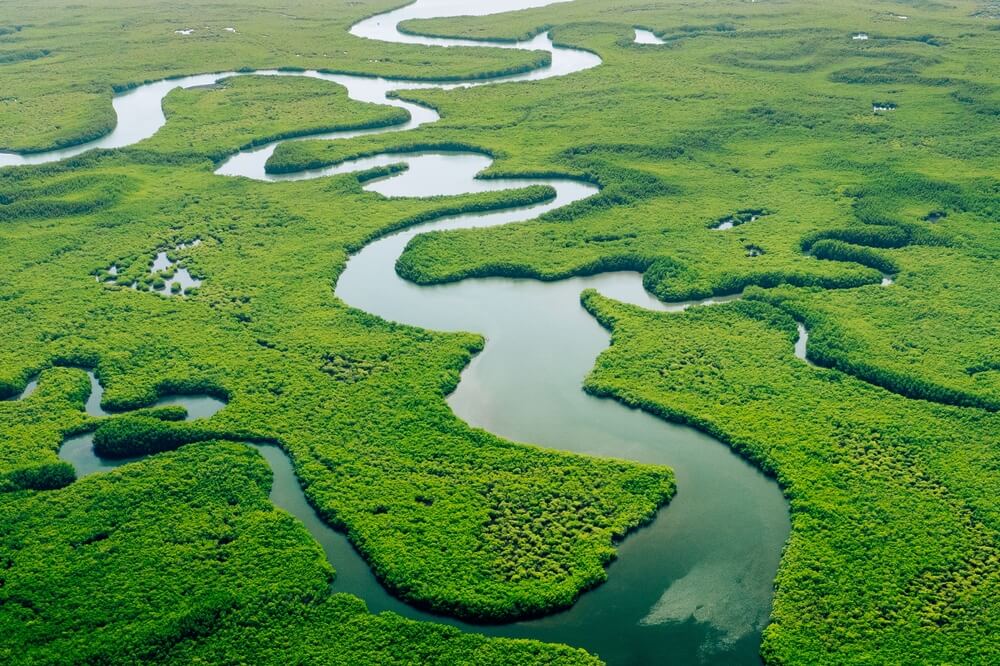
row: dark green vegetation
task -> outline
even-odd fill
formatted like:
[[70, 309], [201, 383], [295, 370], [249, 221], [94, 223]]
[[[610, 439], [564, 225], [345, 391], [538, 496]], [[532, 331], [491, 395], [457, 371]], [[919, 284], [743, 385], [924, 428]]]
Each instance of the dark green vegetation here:
[[100, 456], [109, 459], [119, 459], [144, 456], [176, 449], [186, 444], [211, 439], [213, 434], [210, 430], [194, 425], [171, 423], [161, 418], [142, 415], [131, 415], [102, 423], [94, 432], [93, 450]]
[[[0, 93], [0, 149], [43, 150], [56, 145], [69, 145], [98, 137], [114, 126], [115, 118], [110, 101], [111, 90], [124, 90], [147, 81], [196, 73], [286, 67], [342, 71], [409, 78], [467, 78], [529, 69], [546, 60], [548, 54], [463, 48], [429, 54], [424, 49], [366, 41], [349, 35], [348, 28], [357, 20], [398, 6], [397, 0], [367, 0], [363, 4], [344, 0], [295, 0], [278, 5], [167, 4], [154, 0], [140, 0], [125, 6], [114, 0], [92, 0], [70, 8], [55, 0], [19, 0], [5, 4], [0, 19], [0, 75], [4, 84]], [[180, 35], [174, 31], [193, 29], [192, 35]]]
[[[284, 138], [335, 130], [372, 128], [404, 123], [408, 118], [407, 112], [398, 108], [349, 101], [343, 88], [320, 80], [298, 77], [284, 79], [278, 84], [271, 77], [244, 76], [227, 80], [218, 86], [206, 89], [178, 90], [171, 94], [164, 110], [168, 120], [167, 125], [144, 145], [147, 149], [162, 154], [190, 155], [220, 160], [231, 153], [234, 146], [246, 148]], [[252, 110], [252, 115], [246, 113], [234, 114], [232, 110], [243, 107]]]
[[[208, 393], [229, 396], [229, 407], [207, 426], [172, 425], [132, 415], [97, 431], [96, 445], [115, 456], [168, 449], [204, 436], [203, 427], [224, 438], [277, 441], [290, 452], [312, 502], [330, 523], [343, 527], [389, 587], [416, 603], [468, 616], [499, 619], [571, 604], [580, 591], [603, 580], [615, 537], [649, 518], [673, 491], [668, 470], [592, 460], [517, 446], [463, 425], [442, 400], [481, 341], [473, 335], [437, 335], [384, 323], [336, 303], [331, 287], [350, 245], [433, 212], [545, 199], [545, 188], [436, 202], [390, 202], [362, 191], [355, 176], [276, 186], [214, 176], [209, 158], [247, 144], [248, 123], [262, 136], [275, 133], [266, 110], [281, 93], [292, 108], [315, 101], [313, 82], [269, 78], [173, 95], [166, 104], [173, 116], [190, 117], [193, 107], [213, 108], [204, 125], [161, 136], [132, 148], [63, 165], [1, 172], [4, 189], [36, 206], [8, 222], [24, 235], [10, 253], [13, 280], [2, 286], [4, 321], [19, 321], [3, 354], [3, 381], [9, 395], [30, 375], [52, 363], [95, 367], [106, 388], [105, 405], [115, 409], [136, 408], [165, 393]], [[57, 390], [50, 373], [70, 384], [70, 370], [44, 372], [39, 391], [25, 401], [0, 405], [15, 431], [5, 472], [16, 486], [38, 486], [21, 478], [30, 470], [55, 464], [60, 435], [86, 426], [78, 411], [86, 383]], [[172, 253], [205, 279], [195, 298], [166, 300], [123, 287], [146, 273], [152, 253], [197, 238], [204, 242]], [[339, 97], [340, 111], [323, 119], [353, 126], [371, 108]], [[65, 200], [86, 201], [83, 214], [58, 218], [35, 210], [56, 210]], [[91, 276], [112, 264], [119, 266], [119, 284], [96, 282]], [[108, 182], [119, 188], [115, 202], [90, 194]], [[283, 125], [292, 134], [311, 121], [303, 113]], [[265, 92], [255, 103], [243, 96], [247, 86]], [[25, 197], [19, 193], [32, 188], [43, 196]], [[130, 437], [113, 436], [131, 427]]]
[[[996, 663], [1000, 545], [1000, 313], [997, 147], [1000, 141], [997, 22], [976, 3], [632, 2], [611, 10], [601, 0], [579, 0], [509, 16], [413, 23], [410, 29], [453, 35], [516, 37], [551, 24], [556, 40], [598, 51], [605, 64], [570, 78], [506, 87], [406, 94], [439, 107], [443, 121], [407, 134], [282, 145], [271, 167], [323, 164], [391, 147], [473, 145], [498, 157], [496, 173], [571, 173], [602, 183], [603, 193], [533, 224], [419, 237], [399, 263], [405, 275], [426, 283], [475, 275], [558, 277], [615, 268], [642, 270], [649, 290], [671, 300], [748, 290], [749, 301], [680, 316], [644, 313], [589, 295], [585, 304], [614, 331], [615, 343], [588, 380], [588, 389], [709, 430], [775, 474], [791, 499], [794, 520], [763, 652], [770, 663]], [[50, 166], [0, 170], [0, 395], [15, 396], [31, 375], [43, 370], [38, 392], [23, 402], [0, 402], [0, 581], [0, 656], [30, 663], [54, 658], [285, 661], [284, 647], [306, 660], [474, 662], [583, 661], [586, 655], [547, 645], [491, 641], [366, 612], [351, 598], [324, 596], [329, 570], [302, 528], [267, 504], [264, 464], [238, 444], [198, 444], [74, 484], [54, 455], [64, 435], [97, 425], [80, 412], [88, 388], [83, 372], [51, 365], [96, 367], [113, 407], [136, 407], [170, 391], [225, 393], [230, 403], [198, 436], [276, 440], [290, 453], [310, 500], [331, 523], [344, 528], [386, 584], [410, 600], [468, 616], [507, 617], [571, 603], [580, 590], [602, 580], [614, 537], [647, 519], [674, 489], [668, 471], [534, 450], [465, 427], [442, 400], [482, 340], [391, 325], [337, 303], [331, 289], [350, 249], [383, 232], [448, 210], [509, 204], [526, 193], [390, 202], [362, 191], [353, 176], [273, 186], [212, 176], [213, 161], [251, 142], [323, 129], [394, 122], [397, 112], [348, 102], [336, 87], [309, 81], [246, 79], [217, 89], [176, 92], [165, 103], [171, 121], [158, 136], [133, 148]], [[89, 3], [68, 13], [45, 2], [19, 2], [0, 18], [0, 145], [32, 149], [85, 140], [109, 128], [111, 88], [172, 74], [268, 66], [299, 66], [439, 78], [522, 67], [538, 61], [534, 54], [378, 45], [347, 36], [349, 23], [394, 3], [302, 3], [283, 10], [188, 7]], [[196, 238], [204, 243], [177, 253], [204, 282], [194, 297], [165, 299], [93, 280], [114, 263], [128, 282], [146, 272], [153, 253]], [[114, 430], [143, 423], [152, 448], [173, 448], [192, 427], [131, 417], [103, 432], [109, 444]], [[833, 370], [810, 368], [792, 355], [796, 318], [810, 325], [810, 357]], [[724, 232], [709, 228], [733, 212], [761, 209], [769, 216]], [[647, 26], [669, 41], [664, 47], [631, 44], [632, 25]], [[898, 104], [896, 111], [875, 115], [872, 100]], [[893, 287], [878, 287], [883, 271], [897, 275]]]
[[619, 304], [588, 292], [583, 302], [613, 333], [613, 347], [602, 355], [587, 382], [587, 391], [612, 396], [666, 418], [691, 423], [720, 437], [776, 475], [791, 500], [793, 529], [779, 575], [771, 625], [765, 632], [764, 657], [775, 663], [994, 663], [1000, 654], [994, 638], [1000, 615], [996, 602], [1000, 576], [999, 446], [1000, 416], [979, 410], [937, 406], [893, 395], [842, 373], [809, 367], [791, 354], [796, 334], [794, 319], [777, 307], [753, 300], [664, 317]]
[[[20, 403], [0, 402], [0, 431], [4, 445], [0, 450], [0, 488], [7, 490], [27, 488], [44, 489], [63, 486], [74, 479], [73, 468], [58, 460], [55, 453], [63, 439], [63, 435], [77, 431], [85, 425], [86, 419], [81, 410], [91, 388], [85, 374], [61, 368], [48, 370], [36, 392], [28, 399]], [[5, 395], [15, 394], [14, 380], [8, 380], [3, 385]]]
[[[420, 95], [441, 105], [446, 119], [432, 131], [447, 140], [447, 125], [505, 156], [503, 170], [539, 169], [546, 159], [603, 182], [611, 208], [596, 200], [572, 217], [557, 212], [545, 221], [495, 229], [444, 233], [416, 239], [399, 265], [423, 283], [491, 273], [549, 278], [616, 267], [643, 269], [646, 286], [663, 297], [677, 299], [732, 293], [752, 285], [751, 302], [677, 316], [642, 313], [590, 296], [586, 304], [614, 329], [615, 343], [588, 381], [588, 389], [699, 427], [719, 436], [775, 474], [791, 500], [794, 532], [781, 564], [772, 625], [765, 634], [764, 655], [771, 663], [994, 663], [997, 659], [1000, 534], [1000, 423], [996, 416], [1000, 384], [1000, 285], [995, 266], [1000, 253], [995, 69], [999, 58], [996, 25], [969, 16], [976, 8], [836, 3], [818, 5], [715, 4], [710, 23], [722, 19], [735, 29], [712, 31], [703, 6], [704, 29], [680, 34], [677, 17], [630, 14], [630, 21], [679, 37], [664, 47], [625, 46], [629, 30], [587, 20], [596, 4], [573, 3], [554, 37], [600, 51], [606, 65], [580, 76], [579, 92], [538, 85], [533, 95], [506, 102], [493, 90], [465, 96]], [[516, 131], [497, 130], [495, 117], [477, 124], [464, 105], [527, 112]], [[538, 20], [526, 14], [477, 22], [470, 34], [516, 34]], [[792, 356], [795, 317], [811, 328], [809, 357], [843, 372], [812, 369]], [[707, 228], [736, 210], [764, 207], [773, 214], [758, 222], [719, 232]], [[464, 32], [458, 20], [416, 25], [434, 32]], [[872, 99], [898, 103], [893, 114], [873, 115]], [[560, 106], [558, 133], [544, 112]], [[896, 274], [892, 287], [877, 287], [883, 272]], [[850, 33], [865, 29], [873, 38], [854, 43]], [[324, 148], [287, 146], [285, 154]], [[766, 250], [761, 256], [746, 256], [750, 245]]]
[[526, 641], [487, 639], [438, 625], [423, 625], [391, 615], [372, 616], [356, 598], [326, 592], [333, 573], [318, 545], [295, 519], [272, 506], [267, 496], [271, 473], [258, 453], [238, 444], [206, 443], [76, 483], [59, 492], [0, 494], [0, 611], [3, 623], [0, 658], [5, 663], [226, 663], [512, 663], [576, 664], [591, 661], [580, 651]]
[[[438, 201], [389, 202], [362, 191], [355, 176], [274, 187], [212, 175], [213, 161], [256, 138], [395, 118], [394, 113], [347, 101], [335, 85], [290, 79], [249, 79], [214, 89], [177, 92], [165, 103], [171, 119], [182, 125], [132, 149], [79, 158], [67, 164], [0, 172], [4, 204], [4, 263], [10, 268], [0, 284], [0, 307], [9, 337], [1, 353], [3, 395], [15, 396], [30, 376], [42, 370], [38, 390], [24, 401], [0, 403], [4, 488], [66, 488], [5, 498], [15, 515], [44, 521], [41, 506], [79, 503], [70, 470], [55, 455], [63, 436], [96, 425], [80, 412], [89, 387], [83, 372], [54, 365], [94, 367], [107, 388], [105, 406], [121, 409], [143, 406], [160, 393], [210, 393], [229, 396], [228, 408], [205, 426], [174, 424], [139, 416], [122, 417], [97, 431], [98, 446], [117, 455], [168, 449], [211, 433], [227, 438], [275, 440], [290, 452], [310, 499], [329, 522], [344, 528], [389, 587], [417, 603], [484, 618], [529, 614], [571, 603], [581, 590], [603, 581], [614, 538], [649, 518], [674, 489], [669, 471], [534, 450], [470, 429], [452, 415], [443, 399], [482, 340], [472, 335], [438, 335], [381, 322], [336, 303], [331, 288], [350, 248], [386, 230], [445, 211], [538, 201], [551, 195], [544, 188]], [[272, 641], [279, 636], [305, 652], [348, 620], [351, 627], [324, 642], [328, 660], [487, 661], [494, 659], [587, 661], [586, 654], [561, 648], [456, 636], [455, 630], [369, 616], [352, 600], [322, 598], [328, 573], [316, 562], [306, 597], [289, 591], [287, 604], [254, 618], [228, 611], [257, 603], [200, 595], [179, 606], [168, 596], [151, 599], [132, 586], [91, 602], [124, 613], [119, 631], [130, 632], [128, 659], [167, 654], [183, 636], [212, 634], [214, 659], [234, 651], [232, 636], [262, 624], [252, 640], [238, 640], [248, 661], [280, 660]], [[2, 592], [19, 601], [0, 604], [3, 650], [31, 662], [77, 648], [48, 641], [65, 628], [56, 617], [73, 617], [92, 629], [104, 623], [97, 615], [70, 610], [66, 587], [73, 578], [50, 575], [59, 565], [19, 551], [36, 530], [31, 522], [5, 522], [9, 571]], [[171, 253], [205, 281], [195, 298], [165, 299], [92, 278], [114, 263], [122, 286], [145, 274], [153, 253], [199, 238], [203, 244]], [[129, 507], [141, 496], [165, 529], [179, 529], [158, 506], [189, 473], [189, 464], [140, 472], [156, 460], [129, 466], [160, 490], [133, 493], [109, 480], [85, 482], [99, 501]], [[204, 558], [197, 548], [173, 551], [139, 525], [121, 538], [147, 554], [146, 566], [160, 572]], [[224, 561], [212, 565], [220, 589], [304, 585], [297, 574], [260, 571], [251, 582], [237, 583], [241, 572]], [[276, 123], [267, 113], [279, 96], [283, 106], [303, 111]], [[25, 610], [36, 617], [37, 640], [13, 630], [25, 621]], [[89, 568], [93, 561], [71, 547], [64, 566]], [[127, 519], [112, 512], [94, 515], [95, 529]], [[209, 574], [194, 568], [187, 584], [210, 588]], [[135, 575], [136, 563], [111, 559], [105, 566]], [[257, 548], [272, 548], [274, 535], [261, 531]], [[53, 532], [72, 531], [76, 517], [50, 527]], [[209, 511], [191, 513], [192, 525], [211, 520]], [[184, 124], [200, 108], [204, 122]], [[316, 85], [328, 88], [327, 99], [317, 99]], [[298, 546], [312, 549], [302, 531]]]

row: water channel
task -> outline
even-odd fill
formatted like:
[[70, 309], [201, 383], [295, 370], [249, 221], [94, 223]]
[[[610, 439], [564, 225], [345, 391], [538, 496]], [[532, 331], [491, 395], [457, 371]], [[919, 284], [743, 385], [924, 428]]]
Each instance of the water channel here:
[[[580, 386], [598, 354], [609, 345], [609, 335], [579, 306], [579, 294], [586, 288], [652, 309], [678, 311], [695, 304], [664, 304], [644, 292], [638, 273], [612, 273], [552, 282], [481, 278], [440, 286], [417, 286], [398, 277], [394, 262], [414, 235], [431, 231], [523, 222], [598, 192], [593, 185], [566, 178], [483, 179], [475, 177], [492, 162], [488, 156], [461, 151], [378, 155], [306, 172], [272, 175], [264, 168], [277, 143], [235, 154], [216, 170], [221, 175], [271, 181], [325, 177], [403, 162], [408, 170], [364, 186], [385, 197], [422, 197], [546, 185], [557, 192], [553, 200], [533, 206], [440, 219], [378, 239], [350, 258], [335, 294], [349, 304], [388, 319], [432, 329], [473, 331], [487, 336], [486, 348], [467, 368], [449, 403], [461, 419], [510, 439], [580, 453], [670, 466], [676, 473], [679, 493], [651, 525], [624, 539], [606, 583], [583, 595], [571, 609], [539, 619], [494, 626], [471, 625], [414, 609], [388, 594], [343, 536], [326, 526], [307, 504], [286, 455], [275, 447], [257, 446], [276, 472], [272, 500], [298, 517], [323, 546], [339, 574], [333, 589], [361, 596], [373, 612], [391, 610], [413, 618], [454, 624], [470, 631], [562, 642], [588, 649], [613, 664], [652, 663], [757, 663], [760, 635], [769, 615], [773, 580], [789, 527], [788, 508], [776, 484], [719, 442], [699, 432], [584, 393]], [[587, 51], [555, 46], [544, 32], [525, 42], [490, 42], [423, 37], [399, 32], [397, 24], [406, 19], [498, 12], [552, 4], [551, 0], [516, 0], [498, 8], [494, 3], [447, 0], [423, 0], [355, 24], [350, 31], [358, 37], [439, 47], [468, 46], [544, 50], [551, 54], [551, 65], [522, 74], [464, 82], [418, 82], [315, 72], [261, 72], [257, 74], [309, 76], [344, 85], [353, 99], [405, 108], [411, 120], [389, 128], [323, 134], [304, 138], [341, 140], [364, 134], [405, 131], [439, 119], [432, 109], [393, 98], [391, 92], [409, 89], [470, 87], [565, 76], [600, 65], [600, 58]], [[199, 75], [144, 85], [114, 99], [119, 126], [103, 139], [69, 149], [31, 155], [0, 154], [0, 165], [51, 162], [92, 149], [126, 146], [153, 135], [165, 123], [160, 104], [170, 89], [211, 84], [236, 72]], [[60, 453], [83, 475], [122, 464], [96, 458], [86, 435], [68, 440]], [[223, 405], [211, 399], [190, 396], [171, 399], [187, 407], [191, 418], [208, 418]], [[100, 388], [94, 379], [88, 413], [100, 416]]]

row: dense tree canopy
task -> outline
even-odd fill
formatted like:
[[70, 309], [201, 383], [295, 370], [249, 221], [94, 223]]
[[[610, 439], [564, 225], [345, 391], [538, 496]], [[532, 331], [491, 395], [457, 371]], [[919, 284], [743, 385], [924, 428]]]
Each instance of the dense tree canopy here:
[[[997, 13], [990, 3], [668, 2], [579, 0], [516, 13], [407, 23], [407, 31], [508, 40], [551, 28], [554, 41], [597, 52], [603, 65], [568, 77], [513, 85], [401, 93], [438, 109], [443, 119], [410, 132], [281, 144], [267, 166], [272, 173], [314, 167], [387, 151], [474, 148], [497, 158], [489, 175], [566, 174], [601, 185], [601, 193], [528, 223], [417, 236], [397, 263], [400, 274], [423, 285], [489, 275], [554, 279], [611, 270], [641, 271], [646, 289], [667, 301], [746, 292], [742, 302], [675, 314], [645, 312], [588, 292], [583, 305], [613, 332], [614, 345], [598, 361], [585, 389], [712, 433], [776, 477], [791, 504], [793, 528], [783, 558], [763, 654], [768, 663], [996, 663], [1000, 615], [1000, 421], [999, 235]], [[0, 170], [0, 662], [592, 663], [595, 657], [566, 646], [496, 639], [367, 611], [355, 597], [328, 594], [332, 570], [302, 525], [267, 502], [268, 468], [242, 441], [273, 441], [289, 454], [308, 499], [328, 523], [344, 531], [388, 589], [417, 605], [468, 618], [505, 620], [564, 608], [605, 578], [619, 538], [651, 518], [676, 490], [670, 469], [541, 450], [471, 428], [453, 415], [444, 399], [484, 340], [474, 333], [438, 333], [395, 324], [343, 305], [332, 292], [349, 254], [388, 231], [451, 213], [508, 207], [546, 200], [548, 188], [393, 201], [363, 190], [359, 181], [396, 169], [276, 185], [214, 175], [218, 162], [246, 146], [340, 128], [392, 126], [406, 120], [398, 109], [362, 104], [331, 83], [293, 78], [244, 77], [166, 97], [167, 125], [150, 140], [49, 165]], [[0, 12], [0, 145], [9, 150], [42, 150], [103, 136], [113, 127], [112, 93], [170, 75], [267, 67], [313, 68], [425, 79], [479, 78], [547, 63], [545, 53], [479, 48], [430, 49], [365, 41], [346, 32], [353, 22], [397, 3], [300, 0], [279, 8], [86, 1], [70, 9], [48, 0], [16, 0]], [[140, 410], [169, 392], [226, 396], [227, 408], [203, 423], [179, 423], [176, 411], [135, 412], [99, 421], [82, 412], [90, 388], [82, 367], [97, 371], [109, 411]], [[65, 437], [90, 430], [105, 455], [150, 455], [113, 473], [78, 480], [56, 454]], [[150, 261], [164, 251], [203, 281], [196, 292], [166, 298], [129, 287], [150, 282]], [[797, 320], [808, 326], [810, 367], [792, 354]], [[633, 44], [636, 25], [657, 33], [664, 45]], [[15, 399], [37, 377], [37, 391]]]

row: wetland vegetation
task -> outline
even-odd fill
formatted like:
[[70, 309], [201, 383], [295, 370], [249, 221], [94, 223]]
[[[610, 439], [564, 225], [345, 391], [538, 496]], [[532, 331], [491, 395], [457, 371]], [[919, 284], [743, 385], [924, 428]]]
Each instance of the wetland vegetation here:
[[[990, 2], [703, 3], [576, 0], [486, 16], [413, 20], [400, 26], [408, 34], [472, 40], [448, 49], [356, 37], [350, 26], [401, 4], [400, 0], [297, 0], [281, 8], [86, 1], [70, 9], [52, 2], [15, 0], [0, 11], [0, 145], [5, 151], [40, 152], [93, 140], [116, 126], [111, 96], [162, 78], [209, 72], [310, 69], [426, 81], [481, 81], [554, 63], [549, 51], [477, 46], [472, 42], [527, 39], [549, 29], [554, 44], [600, 55], [601, 65], [544, 81], [404, 90], [397, 96], [436, 110], [441, 119], [403, 132], [280, 143], [266, 165], [271, 174], [320, 168], [360, 157], [423, 151], [471, 151], [494, 158], [486, 177], [573, 177], [601, 189], [531, 220], [414, 235], [395, 265], [400, 277], [421, 286], [497, 277], [552, 281], [613, 271], [638, 271], [647, 292], [666, 302], [742, 294], [743, 299], [673, 313], [641, 308], [589, 289], [580, 303], [612, 336], [580, 389], [712, 435], [775, 479], [788, 502], [792, 530], [781, 554], [768, 626], [737, 653], [707, 642], [687, 658], [706, 662], [827, 663], [996, 663], [1000, 658], [1000, 299], [1000, 182], [997, 175], [1000, 27]], [[443, 332], [390, 321], [343, 302], [335, 291], [351, 255], [393, 231], [445, 217], [543, 205], [554, 193], [543, 185], [434, 196], [383, 197], [366, 186], [406, 170], [393, 161], [369, 171], [277, 184], [215, 174], [224, 159], [279, 139], [404, 125], [407, 110], [354, 100], [336, 83], [303, 77], [247, 75], [168, 93], [162, 104], [168, 122], [148, 140], [46, 164], [0, 168], [0, 661], [7, 663], [592, 663], [662, 658], [672, 647], [624, 656], [588, 653], [585, 627], [573, 645], [505, 637], [491, 628], [446, 626], [450, 618], [500, 624], [563, 610], [616, 574], [612, 561], [643, 525], [671, 520], [670, 500], [686, 493], [681, 473], [610, 450], [597, 457], [515, 442], [460, 420], [446, 401], [485, 344], [481, 331]], [[337, 568], [299, 520], [270, 503], [271, 472], [249, 442], [275, 443], [287, 454], [309, 502], [323, 521], [346, 534], [382, 586], [423, 614], [371, 613], [355, 595], [330, 592]], [[104, 457], [143, 458], [80, 480], [58, 454], [65, 439], [87, 433]], [[226, 408], [197, 422], [155, 401], [170, 394], [215, 396]], [[809, 365], [794, 355], [799, 324], [809, 329]], [[104, 411], [95, 411], [88, 369], [100, 378]], [[181, 269], [201, 284], [170, 288]], [[636, 43], [637, 29], [663, 43]], [[695, 613], [671, 620], [698, 625]]]

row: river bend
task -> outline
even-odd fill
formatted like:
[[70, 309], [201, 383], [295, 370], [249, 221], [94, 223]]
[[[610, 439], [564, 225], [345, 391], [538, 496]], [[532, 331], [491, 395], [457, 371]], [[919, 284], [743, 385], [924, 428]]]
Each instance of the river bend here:
[[[593, 287], [607, 296], [653, 309], [679, 311], [696, 303], [663, 304], [645, 292], [636, 273], [611, 273], [552, 282], [504, 279], [478, 279], [437, 286], [416, 286], [395, 274], [395, 262], [411, 238], [427, 231], [497, 225], [528, 220], [598, 192], [594, 186], [567, 178], [477, 178], [492, 159], [473, 152], [431, 152], [377, 155], [307, 172], [277, 175], [266, 173], [265, 165], [280, 141], [236, 154], [219, 166], [216, 174], [274, 181], [324, 177], [406, 162], [407, 171], [366, 184], [364, 188], [387, 197], [423, 197], [547, 185], [556, 191], [554, 200], [531, 206], [440, 219], [379, 238], [350, 258], [335, 291], [347, 303], [387, 319], [436, 330], [468, 330], [486, 335], [486, 349], [470, 363], [449, 402], [456, 414], [470, 424], [511, 439], [580, 453], [669, 466], [675, 470], [679, 493], [651, 525], [624, 539], [606, 583], [583, 595], [571, 609], [539, 619], [496, 626], [475, 626], [412, 608], [388, 594], [344, 537], [323, 523], [307, 503], [286, 455], [276, 447], [257, 446], [276, 474], [270, 498], [300, 519], [325, 549], [338, 574], [333, 588], [362, 597], [373, 612], [390, 610], [415, 619], [444, 622], [482, 633], [561, 642], [585, 648], [612, 663], [758, 663], [759, 636], [769, 617], [773, 581], [789, 527], [788, 509], [776, 484], [721, 443], [704, 434], [584, 393], [580, 386], [598, 354], [608, 346], [609, 336], [578, 304], [581, 291]], [[302, 138], [341, 140], [368, 134], [406, 131], [439, 120], [435, 110], [391, 96], [401, 90], [505, 84], [564, 76], [600, 65], [600, 58], [587, 51], [555, 46], [546, 32], [522, 42], [492, 42], [424, 37], [398, 31], [401, 20], [499, 12], [493, 3], [452, 0], [422, 0], [359, 22], [350, 29], [358, 37], [433, 47], [468, 46], [549, 51], [552, 64], [523, 74], [463, 82], [419, 82], [316, 72], [259, 71], [255, 74], [314, 77], [343, 85], [352, 99], [405, 108], [409, 121], [387, 128], [326, 133]], [[125, 147], [151, 136], [166, 123], [160, 103], [170, 90], [204, 85], [244, 73], [224, 72], [150, 83], [114, 98], [118, 124], [108, 136], [76, 147], [30, 155], [0, 154], [0, 166], [57, 161], [96, 148]], [[68, 440], [60, 453], [82, 476], [123, 464], [96, 458], [86, 435]], [[223, 405], [204, 396], [173, 398], [195, 418], [208, 418]], [[93, 376], [88, 412], [100, 417], [100, 386]], [[553, 0], [512, 0], [501, 11], [553, 4]]]

